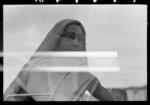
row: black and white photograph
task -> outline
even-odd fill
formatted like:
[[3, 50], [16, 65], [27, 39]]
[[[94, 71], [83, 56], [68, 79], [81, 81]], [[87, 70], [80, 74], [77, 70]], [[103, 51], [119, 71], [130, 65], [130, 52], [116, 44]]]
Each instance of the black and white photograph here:
[[147, 101], [147, 24], [147, 5], [72, 5], [50, 5], [3, 5], [3, 53], [0, 54], [3, 56], [3, 100], [6, 101]]

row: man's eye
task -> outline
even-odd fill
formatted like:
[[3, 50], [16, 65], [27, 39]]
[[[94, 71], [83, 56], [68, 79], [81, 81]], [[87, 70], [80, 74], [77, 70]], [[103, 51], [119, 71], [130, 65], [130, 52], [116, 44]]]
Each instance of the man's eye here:
[[75, 37], [75, 34], [73, 33], [64, 33], [62, 36], [72, 39], [76, 38]]
[[70, 34], [69, 36], [72, 40], [73, 38], [74, 40], [75, 36], [74, 34]]

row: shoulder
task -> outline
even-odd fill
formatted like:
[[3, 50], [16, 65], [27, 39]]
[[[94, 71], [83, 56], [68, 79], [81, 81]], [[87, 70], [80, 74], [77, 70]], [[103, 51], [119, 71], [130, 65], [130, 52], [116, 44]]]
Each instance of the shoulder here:
[[78, 81], [79, 79], [79, 84], [84, 84], [88, 82], [89, 85], [95, 81], [97, 81], [98, 80], [96, 76], [95, 76], [89, 72], [80, 72], [79, 74]]
[[79, 75], [79, 79], [82, 80], [84, 79], [85, 80], [95, 77], [94, 75], [88, 72], [80, 72]]

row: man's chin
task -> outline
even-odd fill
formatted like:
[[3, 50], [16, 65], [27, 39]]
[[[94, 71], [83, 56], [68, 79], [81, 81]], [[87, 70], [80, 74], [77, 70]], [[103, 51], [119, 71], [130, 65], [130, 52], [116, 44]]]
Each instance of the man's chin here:
[[84, 50], [78, 49], [71, 49], [68, 51], [82, 51]]
[[60, 50], [58, 51], [86, 51], [82, 49], [74, 49], [76, 48], [72, 49], [74, 48], [70, 49]]

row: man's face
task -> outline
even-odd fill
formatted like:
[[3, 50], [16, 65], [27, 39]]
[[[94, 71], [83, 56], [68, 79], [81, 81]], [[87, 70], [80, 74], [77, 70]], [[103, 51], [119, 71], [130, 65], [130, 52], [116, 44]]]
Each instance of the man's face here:
[[84, 42], [84, 37], [81, 27], [77, 25], [71, 24], [73, 25], [69, 25], [66, 29], [61, 38], [59, 43], [58, 50], [63, 51], [83, 51], [84, 49], [84, 45], [85, 47]]

